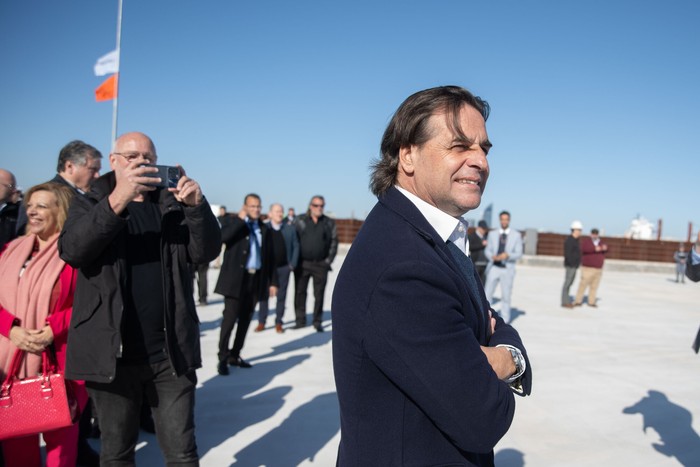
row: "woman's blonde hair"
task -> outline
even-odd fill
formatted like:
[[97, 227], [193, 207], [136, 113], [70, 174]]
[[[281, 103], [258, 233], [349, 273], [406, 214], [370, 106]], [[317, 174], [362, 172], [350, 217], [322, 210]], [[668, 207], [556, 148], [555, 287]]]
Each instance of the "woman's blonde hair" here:
[[33, 194], [39, 191], [47, 191], [54, 194], [57, 200], [59, 211], [57, 217], [57, 227], [59, 231], [62, 229], [65, 223], [72, 198], [75, 194], [75, 190], [68, 186], [53, 182], [46, 182], [32, 187], [28, 190], [25, 196], [25, 205], [31, 198]]

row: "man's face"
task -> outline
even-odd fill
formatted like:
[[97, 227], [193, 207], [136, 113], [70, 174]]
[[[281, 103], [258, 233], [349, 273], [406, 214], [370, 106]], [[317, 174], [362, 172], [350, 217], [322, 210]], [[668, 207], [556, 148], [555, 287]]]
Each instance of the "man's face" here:
[[501, 214], [499, 217], [500, 224], [502, 229], [506, 229], [509, 227], [510, 217], [509, 215], [505, 214]]
[[11, 201], [13, 195], [16, 191], [16, 180], [12, 174], [4, 170], [0, 170], [0, 203], [6, 203]]
[[295, 210], [292, 208], [291, 207], [288, 211], [288, 217], [293, 218], [295, 215]]
[[311, 201], [309, 207], [310, 212], [313, 217], [317, 218], [322, 216], [324, 211], [325, 203], [323, 199], [315, 197]]
[[284, 216], [284, 214], [282, 206], [278, 205], [273, 205], [270, 209], [269, 213], [268, 213], [270, 220], [276, 224], [281, 224], [283, 220]]
[[261, 201], [257, 198], [249, 196], [245, 201], [244, 208], [246, 212], [247, 217], [251, 220], [256, 220], [260, 217], [261, 211]]
[[146, 136], [140, 133], [129, 133], [121, 137], [116, 141], [114, 150], [110, 155], [110, 165], [113, 170], [126, 167], [131, 161], [136, 161], [137, 165], [144, 164], [157, 164], [157, 155], [152, 141]]
[[99, 175], [101, 168], [101, 160], [97, 158], [87, 157], [85, 165], [78, 165], [74, 164], [70, 161], [66, 162], [66, 168], [65, 172], [66, 178], [70, 181], [79, 189], [85, 192], [89, 191], [90, 184], [99, 177]]
[[579, 238], [581, 234], [581, 230], [579, 229], [573, 229], [572, 232], [572, 236], [575, 238]]
[[471, 106], [466, 105], [461, 109], [459, 119], [460, 127], [468, 140], [462, 140], [449, 129], [444, 111], [430, 116], [429, 123], [433, 135], [424, 145], [401, 149], [400, 155], [399, 184], [433, 206], [450, 215], [457, 217], [479, 206], [489, 174], [489, 167], [486, 157], [490, 146], [484, 120], [480, 113]]

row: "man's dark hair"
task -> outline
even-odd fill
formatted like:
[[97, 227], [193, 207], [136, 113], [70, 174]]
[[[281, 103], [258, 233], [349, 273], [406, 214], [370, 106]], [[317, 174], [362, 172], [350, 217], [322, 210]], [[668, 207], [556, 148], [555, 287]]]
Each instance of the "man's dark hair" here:
[[591, 231], [591, 234], [597, 234], [595, 235], [599, 234], [599, 230], [597, 228], [593, 228]]
[[509, 212], [505, 210], [504, 210], [499, 213], [499, 217], [503, 215], [507, 215], [510, 219], [511, 217], [511, 216]]
[[380, 195], [388, 190], [395, 183], [398, 171], [398, 159], [400, 148], [412, 145], [422, 145], [432, 137], [428, 122], [429, 118], [436, 113], [444, 111], [448, 117], [447, 122], [451, 130], [457, 137], [467, 139], [462, 130], [459, 123], [460, 111], [466, 105], [473, 107], [487, 120], [490, 110], [488, 103], [465, 89], [457, 86], [441, 86], [417, 92], [409, 97], [402, 103], [393, 116], [383, 135], [380, 149], [381, 153], [380, 159], [374, 162], [371, 167], [372, 171], [370, 186], [371, 191], [376, 195]]
[[258, 201], [262, 201], [261, 200], [260, 196], [254, 193], [248, 193], [244, 198], [244, 203], [246, 203], [248, 198], [254, 198], [258, 200]]
[[74, 164], [80, 166], [86, 165], [88, 157], [95, 159], [102, 159], [102, 154], [96, 148], [80, 140], [74, 140], [65, 145], [60, 151], [58, 160], [57, 169], [58, 173], [63, 172], [65, 169], [66, 162], [70, 161]]

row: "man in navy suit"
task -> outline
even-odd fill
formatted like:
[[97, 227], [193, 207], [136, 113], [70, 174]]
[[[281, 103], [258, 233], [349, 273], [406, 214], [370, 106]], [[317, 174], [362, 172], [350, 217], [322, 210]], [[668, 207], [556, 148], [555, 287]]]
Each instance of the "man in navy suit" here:
[[380, 200], [370, 213], [346, 257], [333, 291], [333, 354], [336, 385], [340, 405], [341, 433], [338, 466], [493, 465], [493, 448], [510, 427], [515, 408], [513, 393], [530, 394], [531, 372], [525, 349], [516, 331], [490, 309], [474, 267], [468, 256], [467, 225], [461, 216], [478, 206], [490, 171], [486, 157], [491, 146], [485, 126], [489, 105], [463, 88], [448, 86], [424, 90], [409, 97], [397, 110], [383, 135], [380, 160], [373, 165], [371, 188]]

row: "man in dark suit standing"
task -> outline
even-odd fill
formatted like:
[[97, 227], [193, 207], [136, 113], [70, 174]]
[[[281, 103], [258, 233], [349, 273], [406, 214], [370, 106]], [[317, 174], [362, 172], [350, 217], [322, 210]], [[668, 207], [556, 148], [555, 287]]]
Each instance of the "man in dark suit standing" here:
[[67, 185], [75, 189], [78, 193], [83, 194], [88, 192], [92, 183], [100, 177], [102, 155], [99, 150], [92, 146], [79, 140], [74, 140], [65, 145], [60, 152], [57, 167], [57, 175], [50, 181]]
[[[232, 218], [226, 225], [222, 225], [221, 236], [226, 248], [215, 292], [224, 296], [224, 308], [220, 334], [217, 371], [221, 375], [229, 375], [228, 365], [249, 368], [253, 365], [243, 360], [240, 355], [256, 304], [259, 300], [268, 298], [268, 287], [270, 296], [275, 296], [277, 288], [277, 280], [273, 265], [272, 247], [269, 227], [260, 221], [261, 201], [259, 196], [251, 193], [245, 197], [243, 206], [236, 217]], [[229, 348], [230, 335], [238, 322], [233, 347]]]
[[474, 267], [468, 257], [467, 226], [462, 216], [479, 205], [489, 171], [486, 155], [491, 146], [485, 128], [489, 105], [463, 88], [451, 86], [423, 90], [409, 97], [397, 110], [383, 136], [380, 160], [374, 163], [371, 186], [379, 201], [366, 220], [346, 258], [335, 284], [333, 300], [333, 352], [335, 379], [340, 406], [341, 436], [338, 458], [338, 466], [459, 465], [493, 466], [493, 447], [507, 431], [514, 414], [514, 393], [530, 394], [531, 372], [523, 344], [516, 331], [490, 309]]
[[[73, 188], [77, 194], [83, 195], [88, 192], [92, 183], [100, 177], [102, 155], [100, 151], [91, 145], [79, 140], [75, 140], [68, 143], [60, 150], [57, 165], [57, 173], [50, 182], [58, 183]], [[20, 235], [24, 234], [27, 221], [26, 213], [24, 209], [20, 209], [17, 230]]]
[[484, 251], [488, 243], [487, 236], [489, 231], [488, 224], [483, 220], [479, 221], [476, 229], [468, 235], [468, 239], [470, 254], [470, 256], [481, 281], [483, 286], [486, 279], [485, 273], [488, 262], [488, 260], [485, 255]]

